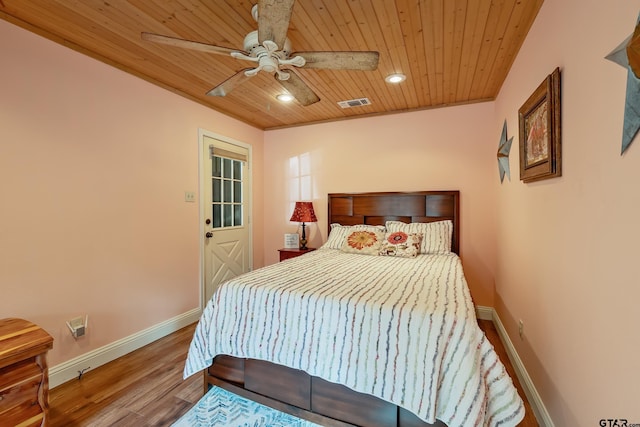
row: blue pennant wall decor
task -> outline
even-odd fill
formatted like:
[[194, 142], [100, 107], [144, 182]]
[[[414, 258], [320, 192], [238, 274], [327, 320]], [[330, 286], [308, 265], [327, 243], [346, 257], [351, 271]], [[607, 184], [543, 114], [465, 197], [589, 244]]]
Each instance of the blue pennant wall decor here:
[[635, 32], [631, 35], [612, 51], [606, 58], [618, 64], [627, 69], [627, 78], [625, 108], [621, 154], [626, 151], [633, 141], [640, 128], [640, 78], [640, 67], [638, 61], [638, 53], [640, 50], [640, 15], [636, 23]]

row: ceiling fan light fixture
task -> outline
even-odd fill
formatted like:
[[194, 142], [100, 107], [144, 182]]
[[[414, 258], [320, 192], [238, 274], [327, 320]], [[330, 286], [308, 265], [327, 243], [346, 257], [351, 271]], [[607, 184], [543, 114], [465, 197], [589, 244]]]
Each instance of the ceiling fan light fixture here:
[[391, 74], [384, 78], [387, 83], [397, 84], [402, 82], [406, 80], [406, 76], [404, 74], [398, 73], [393, 73], [395, 74]]
[[291, 94], [287, 93], [283, 93], [276, 96], [276, 97], [279, 101], [287, 103], [293, 101], [294, 99], [294, 98]]
[[252, 62], [255, 68], [246, 68], [235, 73], [206, 94], [210, 96], [225, 96], [236, 87], [262, 71], [275, 76], [278, 83], [290, 94], [287, 99], [277, 95], [277, 99], [283, 102], [290, 102], [294, 99], [302, 106], [308, 106], [321, 100], [306, 82], [294, 72], [293, 68], [372, 71], [377, 69], [379, 60], [379, 51], [304, 51], [291, 53], [291, 43], [286, 36], [289, 29], [292, 10], [295, 0], [257, 0], [257, 6], [252, 7], [252, 14], [258, 25], [258, 29], [249, 32], [245, 37], [243, 43], [244, 50], [240, 50], [163, 35], [143, 32], [141, 36], [143, 40], [221, 55]]

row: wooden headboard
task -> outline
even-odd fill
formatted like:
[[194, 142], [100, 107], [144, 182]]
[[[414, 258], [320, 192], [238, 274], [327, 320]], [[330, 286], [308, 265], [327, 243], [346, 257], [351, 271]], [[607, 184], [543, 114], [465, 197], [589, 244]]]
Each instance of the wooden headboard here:
[[362, 193], [328, 193], [328, 220], [329, 230], [332, 223], [347, 225], [367, 224], [372, 225], [384, 225], [388, 219], [407, 223], [414, 222], [433, 222], [447, 219], [453, 221], [452, 252], [459, 254], [459, 238], [460, 234], [459, 213], [459, 191], [423, 191], [419, 192], [384, 192]]

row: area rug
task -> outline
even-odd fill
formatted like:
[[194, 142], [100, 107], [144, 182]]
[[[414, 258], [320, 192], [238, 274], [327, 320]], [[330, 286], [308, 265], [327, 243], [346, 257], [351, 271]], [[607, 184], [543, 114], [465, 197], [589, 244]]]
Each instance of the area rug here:
[[317, 424], [292, 416], [244, 398], [221, 388], [214, 386], [201, 398], [199, 402], [177, 421], [171, 427], [213, 427], [221, 426], [229, 427], [322, 427]]

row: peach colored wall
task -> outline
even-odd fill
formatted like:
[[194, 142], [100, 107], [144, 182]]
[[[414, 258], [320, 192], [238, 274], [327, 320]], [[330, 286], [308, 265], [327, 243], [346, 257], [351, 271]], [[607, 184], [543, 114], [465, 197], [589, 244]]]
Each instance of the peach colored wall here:
[[[625, 96], [626, 70], [603, 58], [633, 31], [640, 7], [638, 0], [585, 1], [581, 0], [546, 0], [497, 100], [493, 131], [497, 133], [506, 117], [510, 135], [515, 135], [510, 161], [514, 176], [512, 182], [497, 187], [498, 206], [496, 304], [499, 313], [556, 426], [597, 426], [601, 418], [627, 418], [630, 423], [640, 423], [640, 370], [637, 359], [640, 354], [638, 248], [640, 237], [640, 141], [636, 141], [624, 156], [620, 155]], [[562, 71], [562, 177], [531, 184], [519, 182], [518, 124], [517, 111], [533, 90], [557, 66]], [[524, 339], [520, 339], [517, 332], [517, 319], [524, 320]]]
[[[48, 362], [53, 366], [199, 307], [199, 220], [198, 203], [184, 203], [184, 190], [198, 191], [198, 127], [253, 144], [254, 174], [262, 176], [263, 132], [246, 125], [0, 20], [0, 204], [0, 317], [22, 317], [43, 326], [56, 339]], [[89, 314], [89, 334], [76, 342], [69, 334], [64, 321], [81, 314]], [[254, 224], [255, 266], [262, 266], [262, 225]], [[254, 218], [262, 215], [262, 180], [254, 179]]]
[[[309, 226], [310, 245], [319, 246], [326, 238], [326, 196], [327, 192], [461, 189], [462, 210], [462, 257], [475, 303], [496, 307], [556, 425], [598, 425], [599, 418], [628, 418], [630, 422], [640, 422], [637, 400], [640, 375], [636, 361], [640, 348], [637, 308], [640, 292], [634, 264], [640, 233], [640, 197], [636, 187], [640, 177], [640, 143], [636, 141], [624, 156], [619, 156], [626, 71], [602, 57], [631, 33], [640, 7], [640, 1], [546, 0], [496, 102], [262, 132], [0, 21], [0, 252], [0, 317], [24, 317], [42, 325], [57, 339], [49, 363], [54, 365], [190, 310], [198, 305], [198, 206], [182, 202], [184, 190], [198, 190], [197, 131], [199, 127], [253, 144], [254, 161], [254, 229], [254, 267], [276, 262], [283, 233], [296, 231], [296, 225], [289, 222], [290, 202], [300, 197], [313, 200], [320, 222]], [[563, 74], [563, 177], [534, 184], [522, 184], [518, 179], [517, 110], [543, 78], [559, 65]], [[511, 154], [512, 180], [499, 185], [495, 153], [504, 118], [515, 141]], [[74, 342], [64, 328], [64, 320], [88, 312], [92, 328], [86, 339]], [[291, 158], [305, 164], [302, 194], [293, 191]], [[525, 320], [524, 340], [517, 338], [517, 319]]]
[[[299, 197], [313, 201], [320, 222], [308, 226], [310, 246], [318, 247], [327, 239], [327, 193], [336, 192], [447, 190], [461, 190], [461, 254], [470, 288], [476, 304], [493, 306], [495, 257], [494, 187], [490, 184], [498, 178], [495, 156], [500, 133], [493, 130], [493, 104], [485, 103], [457, 107], [415, 112], [269, 131], [265, 135], [265, 262], [272, 263], [277, 261], [277, 249], [283, 246], [283, 234], [296, 232], [297, 225], [288, 221], [291, 214], [291, 203]], [[295, 193], [296, 169], [290, 167], [291, 160], [308, 164], [308, 179], [302, 186], [303, 192]]]

